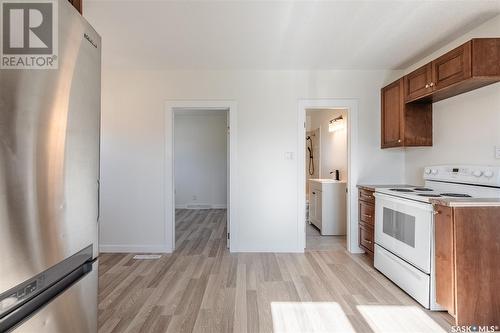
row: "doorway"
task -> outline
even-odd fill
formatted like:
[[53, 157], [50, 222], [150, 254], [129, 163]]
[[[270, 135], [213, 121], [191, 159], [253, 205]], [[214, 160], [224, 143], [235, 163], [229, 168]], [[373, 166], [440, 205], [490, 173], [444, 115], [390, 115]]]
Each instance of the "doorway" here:
[[[227, 155], [228, 135], [228, 110], [207, 110], [203, 109], [181, 110], [174, 110], [174, 186], [176, 243], [188, 242], [200, 244], [214, 238], [219, 243], [226, 243], [227, 237], [227, 224], [223, 223], [227, 217], [227, 189], [228, 171]], [[225, 229], [220, 227], [225, 225]]]
[[337, 250], [346, 248], [347, 216], [347, 180], [348, 176], [347, 159], [347, 109], [339, 108], [335, 109], [306, 109], [305, 158], [306, 192], [306, 250]]
[[[229, 239], [233, 230], [233, 225], [236, 202], [235, 180], [236, 150], [236, 106], [234, 102], [228, 101], [167, 101], [166, 106], [166, 150], [165, 154], [166, 160], [172, 162], [165, 164], [166, 199], [165, 206], [165, 231], [166, 247], [174, 251], [176, 247], [176, 241], [183, 235], [176, 235], [176, 218], [183, 224], [183, 228], [187, 228], [190, 222], [201, 223], [203, 219], [215, 218], [224, 220], [224, 226], [227, 248], [234, 252], [235, 239]], [[222, 225], [222, 224], [212, 220], [212, 225]]]
[[[357, 120], [358, 106], [357, 99], [314, 99], [312, 100], [299, 100], [298, 107], [298, 142], [297, 151], [298, 183], [297, 225], [299, 237], [299, 248], [307, 250], [307, 231], [310, 226], [308, 218], [311, 216], [319, 220], [322, 209], [307, 213], [307, 203], [313, 200], [319, 201], [313, 208], [322, 207], [323, 197], [319, 195], [309, 198], [311, 190], [311, 177], [319, 177], [319, 179], [328, 179], [333, 182], [336, 177], [335, 170], [339, 169], [339, 179], [345, 181], [345, 202], [343, 206], [345, 210], [345, 243], [340, 246], [353, 253], [360, 253], [364, 251], [358, 247], [358, 234], [357, 221], [358, 217], [356, 184], [358, 180]], [[322, 112], [326, 115], [329, 110], [344, 110], [346, 116], [339, 122], [333, 121], [340, 116], [327, 115], [327, 124], [323, 124], [323, 133], [329, 133], [331, 127], [332, 132], [344, 130], [346, 145], [346, 164], [345, 171], [333, 165], [323, 164], [328, 166], [324, 168], [319, 161], [320, 156], [315, 156], [314, 151], [324, 150], [326, 146], [322, 147], [317, 137], [316, 139], [317, 148], [314, 147], [314, 140], [315, 130], [321, 126], [308, 125], [307, 113]], [[313, 174], [308, 177], [310, 159], [315, 163], [315, 170], [311, 170]], [[311, 159], [307, 147], [313, 140], [313, 154]], [[321, 189], [321, 182], [316, 182], [316, 188]], [[318, 233], [322, 228], [315, 227]], [[338, 126], [345, 128], [338, 130]], [[308, 135], [312, 139], [307, 141]], [[341, 194], [337, 192], [337, 198]]]

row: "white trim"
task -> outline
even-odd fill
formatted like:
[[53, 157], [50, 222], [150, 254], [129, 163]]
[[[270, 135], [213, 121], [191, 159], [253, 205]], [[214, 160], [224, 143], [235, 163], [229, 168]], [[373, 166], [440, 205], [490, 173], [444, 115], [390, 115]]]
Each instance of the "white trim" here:
[[259, 248], [257, 250], [255, 247], [245, 248], [239, 248], [238, 252], [247, 253], [304, 253], [304, 249], [297, 248], [294, 244], [294, 246], [281, 247], [277, 246], [262, 246], [262, 244], [259, 244]]
[[358, 212], [357, 205], [358, 195], [356, 186], [359, 175], [358, 129], [358, 99], [304, 99], [298, 101], [298, 125], [297, 156], [298, 176], [297, 180], [298, 184], [297, 226], [298, 234], [298, 248], [304, 250], [306, 245], [305, 214], [306, 195], [305, 194], [306, 185], [305, 164], [305, 135], [306, 129], [304, 125], [306, 120], [306, 109], [318, 109], [341, 108], [348, 110], [347, 124], [348, 132], [348, 172], [347, 187], [349, 194], [347, 197], [347, 219], [349, 222], [347, 226], [347, 250], [353, 253], [363, 253], [363, 251], [358, 245]]
[[110, 245], [101, 244], [99, 247], [99, 252], [102, 253], [172, 253], [171, 249], [164, 244], [160, 245]]
[[212, 205], [212, 209], [227, 209], [227, 204], [212, 204], [211, 207]]
[[[225, 209], [227, 208], [227, 204], [204, 204], [195, 203], [191, 204], [175, 204], [175, 208], [178, 209]], [[193, 206], [207, 207], [209, 208], [193, 208]]]
[[185, 110], [190, 111], [197, 109], [216, 111], [227, 111], [229, 120], [229, 144], [228, 151], [229, 155], [228, 164], [229, 173], [228, 178], [229, 180], [227, 197], [228, 217], [228, 228], [231, 232], [230, 251], [233, 252], [238, 251], [238, 227], [236, 219], [237, 213], [237, 107], [237, 103], [232, 100], [169, 100], [165, 102], [165, 136], [164, 140], [165, 144], [164, 168], [165, 178], [165, 208], [164, 212], [165, 216], [165, 246], [171, 253], [175, 248], [175, 227], [174, 162], [174, 121], [173, 123], [174, 112]]

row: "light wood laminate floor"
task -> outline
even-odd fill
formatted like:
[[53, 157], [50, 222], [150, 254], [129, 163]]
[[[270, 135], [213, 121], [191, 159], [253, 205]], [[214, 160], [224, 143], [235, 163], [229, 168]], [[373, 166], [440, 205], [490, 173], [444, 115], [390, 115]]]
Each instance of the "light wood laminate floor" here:
[[319, 229], [312, 224], [306, 223], [306, 250], [311, 251], [319, 251], [323, 250], [330, 251], [341, 251], [346, 249], [346, 236], [322, 236]]
[[104, 254], [100, 255], [99, 278], [99, 332], [274, 332], [450, 332], [451, 317], [444, 313], [428, 312], [372, 267], [363, 255], [351, 255], [343, 248], [327, 251], [308, 250], [302, 254], [270, 253], [249, 253], [231, 254], [226, 248], [225, 234], [226, 210], [177, 210], [176, 215], [177, 250], [171, 255], [165, 255], [159, 260], [133, 260], [133, 254]]

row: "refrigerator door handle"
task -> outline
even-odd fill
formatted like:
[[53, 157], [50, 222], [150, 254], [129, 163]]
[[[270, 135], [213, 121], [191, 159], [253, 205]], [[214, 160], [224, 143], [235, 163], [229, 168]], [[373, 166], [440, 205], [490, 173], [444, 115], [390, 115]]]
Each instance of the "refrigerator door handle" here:
[[66, 276], [18, 308], [0, 319], [0, 332], [6, 332], [21, 324], [24, 320], [28, 318], [38, 310], [53, 300], [59, 295], [72, 286], [76, 282], [92, 271], [93, 267], [93, 262], [86, 262]]

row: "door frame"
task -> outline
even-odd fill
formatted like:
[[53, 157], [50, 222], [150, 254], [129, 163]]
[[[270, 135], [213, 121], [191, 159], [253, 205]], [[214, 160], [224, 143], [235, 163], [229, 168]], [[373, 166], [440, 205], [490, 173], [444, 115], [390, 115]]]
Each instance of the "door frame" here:
[[358, 181], [359, 172], [358, 131], [358, 99], [301, 99], [298, 103], [298, 124], [297, 165], [298, 183], [297, 227], [299, 238], [298, 243], [300, 249], [306, 249], [306, 228], [305, 211], [306, 197], [305, 152], [305, 140], [306, 130], [305, 126], [306, 118], [306, 110], [311, 109], [315, 110], [328, 109], [347, 109], [347, 155], [347, 167], [348, 171], [347, 184], [347, 188], [348, 194], [346, 199], [347, 211], [347, 231], [346, 235], [348, 251], [354, 253], [361, 253], [365, 252], [358, 246], [358, 209], [357, 205], [358, 195], [356, 185]]
[[216, 112], [221, 111], [227, 112], [228, 122], [228, 143], [227, 150], [228, 154], [227, 165], [227, 177], [228, 181], [227, 190], [227, 231], [231, 236], [228, 242], [230, 251], [234, 252], [237, 247], [237, 224], [235, 219], [237, 208], [237, 148], [237, 105], [235, 101], [231, 100], [167, 100], [165, 103], [165, 168], [164, 172], [165, 176], [165, 208], [164, 212], [165, 228], [165, 238], [166, 248], [173, 252], [175, 249], [175, 178], [174, 133], [174, 117], [176, 112], [181, 112], [184, 110], [204, 110]]

